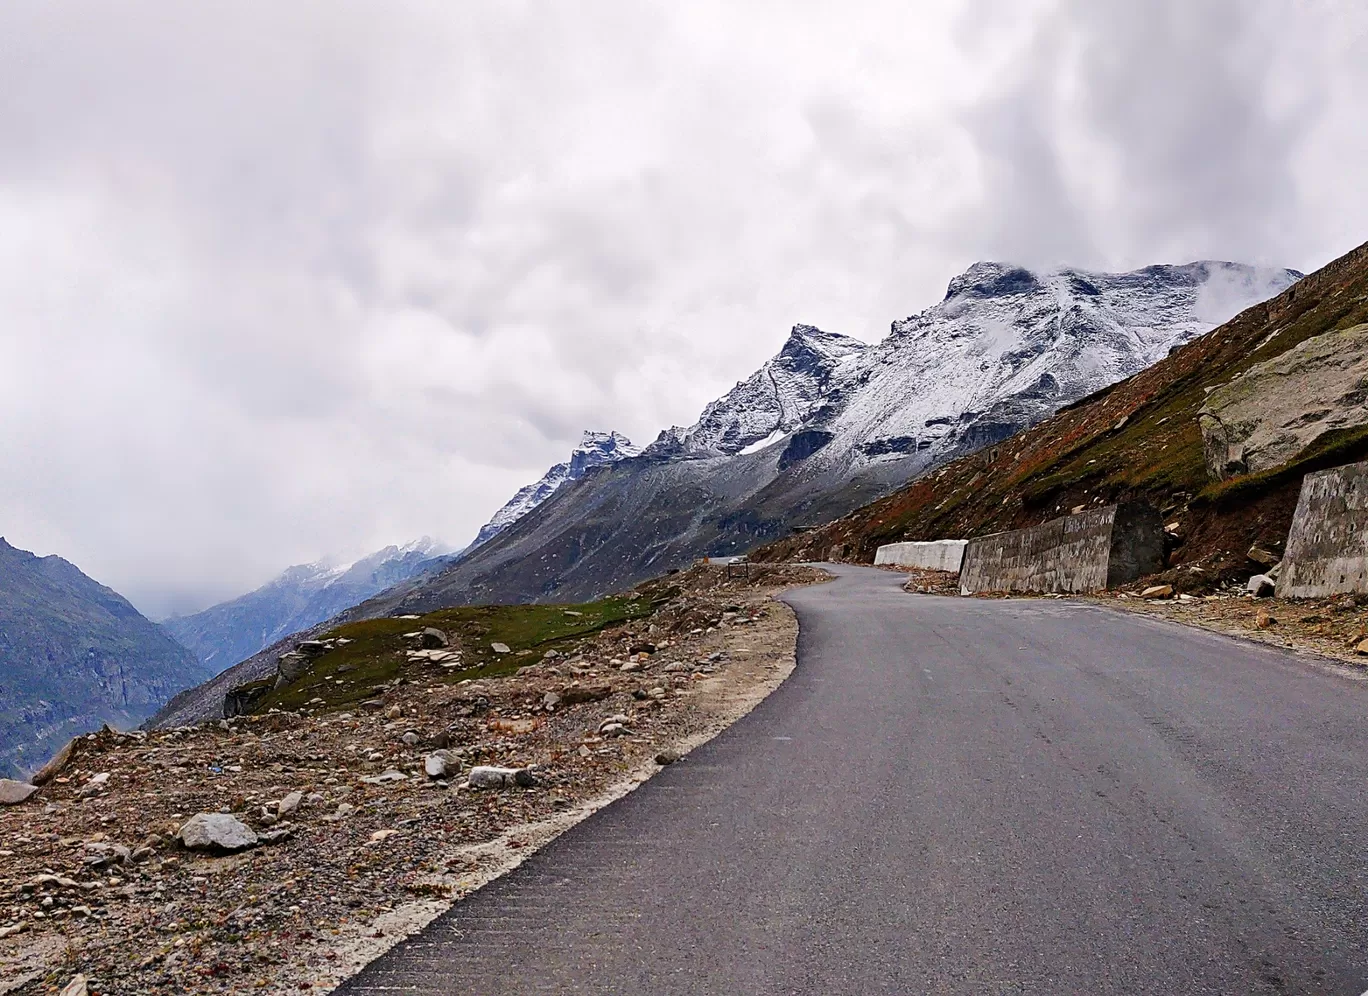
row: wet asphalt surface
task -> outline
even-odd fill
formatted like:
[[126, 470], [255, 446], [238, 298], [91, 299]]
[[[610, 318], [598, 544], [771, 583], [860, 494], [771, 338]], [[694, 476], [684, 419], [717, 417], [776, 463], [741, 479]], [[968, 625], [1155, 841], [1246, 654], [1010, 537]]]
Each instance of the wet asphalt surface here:
[[907, 595], [896, 574], [836, 566], [838, 580], [786, 594], [802, 623], [796, 673], [748, 717], [620, 801], [593, 816], [381, 958], [338, 991], [343, 993], [938, 994], [1363, 994], [1368, 985], [1368, 687], [1281, 651], [1068, 600], [995, 601]]

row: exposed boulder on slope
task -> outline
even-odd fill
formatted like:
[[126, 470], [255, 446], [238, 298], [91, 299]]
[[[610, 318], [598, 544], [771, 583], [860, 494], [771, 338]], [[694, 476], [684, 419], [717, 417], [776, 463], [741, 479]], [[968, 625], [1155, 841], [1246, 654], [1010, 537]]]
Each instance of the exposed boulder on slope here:
[[1209, 394], [1199, 416], [1208, 471], [1215, 480], [1272, 469], [1295, 458], [1328, 433], [1368, 425], [1368, 324], [1331, 331], [1304, 341], [1274, 358], [1257, 364]]

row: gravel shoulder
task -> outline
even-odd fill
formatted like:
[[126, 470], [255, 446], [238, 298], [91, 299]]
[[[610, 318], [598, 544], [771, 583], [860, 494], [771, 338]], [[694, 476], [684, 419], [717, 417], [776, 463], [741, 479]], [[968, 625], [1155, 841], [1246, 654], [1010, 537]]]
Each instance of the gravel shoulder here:
[[[0, 808], [0, 994], [55, 993], [82, 974], [91, 992], [130, 994], [327, 991], [372, 959], [599, 808], [619, 798], [744, 715], [782, 682], [794, 669], [797, 621], [775, 593], [829, 577], [813, 569], [775, 565], [732, 580], [718, 568], [694, 568], [670, 579], [680, 590], [651, 615], [602, 631], [574, 655], [530, 663], [509, 676], [430, 685], [419, 675], [397, 679], [355, 712], [271, 712], [188, 728], [127, 734], [107, 731], [79, 739], [62, 771], [26, 803]], [[222, 855], [185, 850], [175, 835], [192, 814], [228, 812], [259, 838], [257, 847]], [[496, 765], [528, 772], [528, 785], [480, 791], [465, 784], [472, 766]], [[424, 767], [435, 753], [445, 757], [449, 770], [435, 778]]]

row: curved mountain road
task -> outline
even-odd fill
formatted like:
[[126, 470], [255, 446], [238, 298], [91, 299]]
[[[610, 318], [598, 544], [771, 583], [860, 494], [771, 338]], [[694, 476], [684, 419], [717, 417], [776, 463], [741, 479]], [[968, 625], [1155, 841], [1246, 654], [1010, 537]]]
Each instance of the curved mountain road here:
[[1090, 605], [1050, 600], [993, 601], [906, 595], [895, 574], [837, 566], [838, 580], [785, 595], [800, 617], [799, 666], [789, 680], [746, 718], [625, 798], [596, 814], [369, 966], [339, 990], [344, 993], [943, 994], [1362, 994], [1368, 985], [1368, 687], [1280, 651]]

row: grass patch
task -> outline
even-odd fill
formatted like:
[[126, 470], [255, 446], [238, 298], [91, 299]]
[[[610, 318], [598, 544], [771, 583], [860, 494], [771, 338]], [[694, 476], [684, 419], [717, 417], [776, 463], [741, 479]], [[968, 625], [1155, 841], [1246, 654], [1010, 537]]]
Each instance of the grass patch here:
[[[259, 713], [272, 709], [295, 710], [320, 697], [328, 708], [344, 707], [374, 696], [374, 688], [401, 676], [421, 674], [425, 681], [450, 683], [469, 678], [504, 674], [538, 661], [550, 649], [570, 654], [578, 650], [584, 639], [612, 625], [647, 616], [669, 593], [655, 591], [579, 604], [470, 606], [442, 609], [414, 618], [385, 618], [349, 623], [327, 633], [322, 639], [343, 638], [352, 641], [315, 659], [306, 673], [290, 685], [268, 692], [251, 711]], [[405, 652], [414, 645], [402, 635], [431, 626], [443, 630], [462, 653], [462, 668], [443, 669], [427, 662], [409, 662]], [[494, 653], [492, 643], [507, 645], [511, 653]]]

